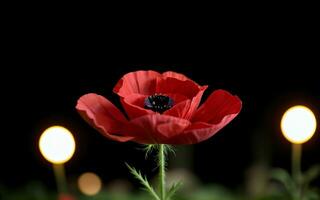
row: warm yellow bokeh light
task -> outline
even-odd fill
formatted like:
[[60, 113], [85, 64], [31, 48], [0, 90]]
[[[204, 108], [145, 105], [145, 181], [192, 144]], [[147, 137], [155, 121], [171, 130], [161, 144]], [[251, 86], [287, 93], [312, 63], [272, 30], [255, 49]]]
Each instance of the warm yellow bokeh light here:
[[95, 195], [100, 192], [102, 186], [102, 182], [100, 178], [95, 174], [90, 172], [88, 172], [81, 175], [78, 180], [78, 185], [79, 189], [82, 193], [86, 195], [91, 196]]
[[308, 108], [304, 106], [299, 105], [289, 108], [284, 114], [281, 121], [281, 129], [285, 138], [291, 142], [296, 144], [300, 144], [305, 142], [307, 141], [312, 137], [316, 130], [316, 120], [315, 116], [312, 111]]
[[67, 162], [73, 155], [75, 151], [75, 141], [73, 136], [70, 131], [63, 127], [59, 126], [54, 126], [45, 130], [41, 136], [39, 142], [39, 146], [41, 154], [43, 155], [45, 159], [52, 163], [57, 164], [61, 164]]

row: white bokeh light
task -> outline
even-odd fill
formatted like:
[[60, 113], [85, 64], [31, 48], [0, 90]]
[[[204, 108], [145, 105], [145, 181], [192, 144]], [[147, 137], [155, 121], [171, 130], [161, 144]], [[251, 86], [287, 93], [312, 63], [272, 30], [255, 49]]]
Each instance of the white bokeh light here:
[[73, 136], [70, 131], [63, 127], [59, 126], [54, 126], [45, 130], [41, 136], [39, 142], [39, 146], [41, 154], [43, 155], [45, 159], [52, 163], [57, 164], [62, 164], [68, 161], [73, 155], [75, 151], [75, 141]]
[[292, 107], [285, 112], [282, 118], [281, 123], [281, 129], [285, 138], [291, 142], [292, 143], [299, 144], [303, 143], [307, 141], [312, 137], [316, 130], [316, 120], [315, 116], [312, 111], [308, 108], [304, 106], [300, 105], [299, 105]]

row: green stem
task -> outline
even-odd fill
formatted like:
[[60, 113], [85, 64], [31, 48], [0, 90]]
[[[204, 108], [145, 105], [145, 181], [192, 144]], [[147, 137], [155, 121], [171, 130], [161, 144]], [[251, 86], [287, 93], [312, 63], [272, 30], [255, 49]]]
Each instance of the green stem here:
[[297, 187], [297, 189], [295, 197], [296, 200], [301, 200], [302, 198], [302, 187], [301, 180], [302, 176], [301, 171], [301, 159], [302, 145], [300, 144], [292, 144], [292, 175], [294, 180]]
[[56, 181], [58, 192], [59, 194], [63, 193], [67, 193], [67, 183], [66, 179], [65, 170], [63, 164], [53, 164], [54, 173], [55, 175]]
[[160, 192], [160, 198], [161, 200], [165, 200], [166, 193], [165, 182], [165, 159], [164, 144], [160, 144], [159, 147], [159, 165], [159, 170]]

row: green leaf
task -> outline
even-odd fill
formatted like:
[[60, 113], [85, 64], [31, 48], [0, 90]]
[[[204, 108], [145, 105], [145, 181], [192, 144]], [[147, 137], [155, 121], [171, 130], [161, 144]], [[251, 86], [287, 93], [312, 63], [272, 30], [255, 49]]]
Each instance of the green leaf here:
[[313, 190], [310, 190], [306, 191], [306, 192], [304, 196], [305, 198], [303, 199], [308, 200], [319, 200], [320, 198], [319, 192], [318, 194], [317, 192]]
[[149, 183], [146, 177], [142, 175], [140, 171], [137, 170], [133, 167], [132, 167], [126, 163], [125, 163], [128, 168], [133, 176], [138, 180], [139, 180], [142, 185], [143, 185], [145, 190], [149, 192], [149, 194], [155, 198], [156, 200], [160, 200], [160, 199], [157, 194], [153, 188]]
[[307, 185], [318, 177], [320, 176], [320, 165], [315, 165], [313, 166], [308, 170], [304, 173], [303, 178], [304, 184]]
[[169, 155], [167, 154], [171, 153], [175, 154], [175, 150], [173, 146], [171, 145], [164, 145], [164, 149], [165, 155]]
[[295, 184], [293, 180], [287, 171], [283, 169], [279, 168], [278, 168], [271, 171], [271, 178], [272, 178], [278, 181], [283, 184], [286, 189], [287, 189], [289, 193], [293, 193], [291, 192], [295, 191]]
[[150, 144], [149, 145], [145, 145], [143, 149], [146, 153], [145, 155], [145, 159], [147, 159], [150, 154], [154, 151], [158, 149], [158, 145]]
[[181, 187], [182, 183], [182, 182], [179, 181], [179, 182], [173, 184], [170, 188], [167, 193], [166, 200], [170, 200], [175, 194], [180, 187]]

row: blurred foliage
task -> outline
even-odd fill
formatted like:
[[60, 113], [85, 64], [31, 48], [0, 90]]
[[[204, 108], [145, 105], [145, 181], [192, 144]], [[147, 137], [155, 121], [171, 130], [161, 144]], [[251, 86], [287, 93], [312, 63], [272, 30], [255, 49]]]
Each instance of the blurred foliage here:
[[[267, 195], [259, 197], [251, 198], [246, 197], [244, 194], [231, 191], [221, 186], [217, 185], [207, 185], [198, 189], [187, 192], [186, 191], [178, 193], [173, 199], [176, 200], [290, 200], [290, 197], [284, 193], [278, 190], [274, 190]], [[38, 183], [31, 183], [24, 187], [16, 191], [9, 190], [3, 187], [0, 187], [0, 199], [3, 200], [57, 200], [56, 194], [53, 192], [46, 189], [42, 184]], [[153, 199], [144, 191], [132, 193], [107, 192], [109, 191], [104, 190], [96, 195], [92, 197], [85, 196], [79, 193], [75, 194], [77, 200], [148, 200]], [[309, 193], [308, 200], [319, 200], [319, 191], [313, 193]]]
[[319, 177], [320, 173], [320, 165], [315, 165], [306, 171], [307, 172], [302, 173], [300, 178], [296, 181], [294, 179], [285, 169], [278, 168], [271, 171], [271, 178], [279, 183], [283, 186], [283, 190], [282, 193], [286, 199], [300, 199], [298, 191], [302, 191], [300, 192], [304, 195], [303, 196], [302, 200], [320, 200], [320, 190], [319, 188], [315, 188], [310, 185], [310, 183], [318, 177]]
[[6, 188], [2, 186], [0, 188], [0, 199], [3, 200], [56, 200], [55, 194], [45, 188], [42, 183], [36, 182], [31, 182], [24, 187], [13, 191]]
[[[246, 191], [245, 187], [241, 187], [236, 190], [231, 190], [216, 184], [209, 185], [193, 184], [182, 184], [182, 187], [172, 199], [175, 200], [292, 200], [292, 195], [296, 189], [295, 183], [292, 177], [286, 170], [278, 168], [271, 171], [271, 180], [266, 185], [265, 192], [258, 195], [251, 195]], [[31, 182], [23, 187], [13, 190], [0, 185], [0, 200], [57, 200], [57, 194], [47, 188], [40, 182]], [[75, 185], [71, 187], [74, 195], [77, 200], [151, 200], [152, 198], [148, 193], [142, 190], [138, 192], [133, 192], [129, 189], [123, 189], [123, 185], [116, 182], [111, 185], [115, 187], [106, 187], [97, 195], [90, 197], [82, 195], [76, 189]], [[320, 200], [320, 188], [316, 188], [312, 187], [312, 181], [319, 177], [320, 173], [320, 165], [315, 165], [305, 172], [304, 172], [302, 177], [304, 196], [303, 200]], [[180, 169], [179, 173], [175, 172], [175, 174], [181, 174], [185, 177], [188, 177], [184, 171], [182, 174]], [[194, 178], [188, 178], [194, 182], [195, 182]], [[187, 179], [182, 182], [188, 183]], [[176, 176], [171, 176], [176, 179]]]

